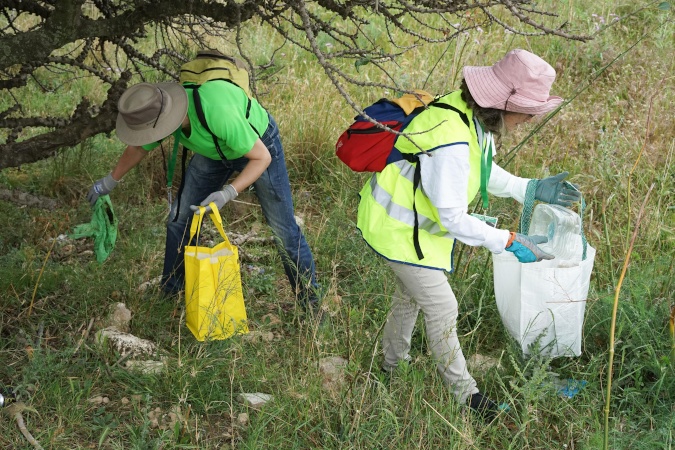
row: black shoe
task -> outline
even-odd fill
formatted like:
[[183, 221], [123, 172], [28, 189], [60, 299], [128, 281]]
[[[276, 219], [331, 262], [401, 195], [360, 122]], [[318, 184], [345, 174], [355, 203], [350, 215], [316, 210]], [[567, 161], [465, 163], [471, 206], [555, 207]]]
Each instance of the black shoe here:
[[499, 406], [488, 398], [480, 393], [475, 393], [470, 396], [469, 401], [469, 406], [473, 412], [480, 416], [485, 422], [492, 422], [496, 417], [499, 412]]

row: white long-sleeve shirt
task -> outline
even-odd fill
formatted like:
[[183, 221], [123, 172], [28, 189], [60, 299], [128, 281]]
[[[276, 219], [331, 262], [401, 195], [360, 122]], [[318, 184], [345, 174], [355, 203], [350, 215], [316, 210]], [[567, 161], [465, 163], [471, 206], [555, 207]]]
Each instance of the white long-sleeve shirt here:
[[[468, 245], [485, 247], [494, 253], [502, 253], [509, 238], [509, 231], [495, 228], [468, 214], [468, 206], [467, 189], [469, 177], [469, 145], [455, 145], [451, 147], [437, 149], [428, 156], [420, 156], [421, 172], [421, 183], [424, 193], [438, 209], [441, 223], [455, 238]], [[487, 187], [490, 194], [500, 197], [511, 197], [523, 204], [529, 179], [514, 176], [493, 162], [490, 179]]]

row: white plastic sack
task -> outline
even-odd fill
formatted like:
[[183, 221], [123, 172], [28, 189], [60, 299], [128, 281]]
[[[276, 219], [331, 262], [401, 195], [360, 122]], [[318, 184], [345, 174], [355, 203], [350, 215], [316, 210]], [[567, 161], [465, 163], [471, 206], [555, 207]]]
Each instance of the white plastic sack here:
[[581, 238], [581, 221], [574, 212], [558, 206], [539, 204], [534, 211], [529, 235], [547, 235], [550, 241], [548, 246], [542, 245], [543, 249], [556, 255], [556, 259], [534, 263], [521, 264], [511, 252], [505, 252], [493, 256], [494, 272], [494, 287], [497, 306], [503, 322], [508, 331], [519, 343], [524, 354], [529, 354], [533, 343], [538, 340], [540, 352], [552, 357], [581, 355], [581, 348], [583, 320], [596, 249], [587, 244], [586, 259], [582, 260], [583, 246]]

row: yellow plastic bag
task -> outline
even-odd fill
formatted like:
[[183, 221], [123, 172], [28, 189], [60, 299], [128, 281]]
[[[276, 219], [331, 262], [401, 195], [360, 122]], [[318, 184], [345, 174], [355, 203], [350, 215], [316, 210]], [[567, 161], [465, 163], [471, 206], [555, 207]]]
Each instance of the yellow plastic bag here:
[[193, 218], [190, 233], [190, 242], [197, 235], [197, 245], [185, 246], [185, 277], [186, 325], [198, 341], [227, 339], [235, 334], [248, 334], [247, 318], [242, 290], [238, 249], [230, 243], [223, 229], [222, 220], [215, 203], [211, 203], [211, 219], [220, 233], [224, 241], [211, 248], [198, 245], [202, 222], [206, 207], [200, 207], [200, 213]]

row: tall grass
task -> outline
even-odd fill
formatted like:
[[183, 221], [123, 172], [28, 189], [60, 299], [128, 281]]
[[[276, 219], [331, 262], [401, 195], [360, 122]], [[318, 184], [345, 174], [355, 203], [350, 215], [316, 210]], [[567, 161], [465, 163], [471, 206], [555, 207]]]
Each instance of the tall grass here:
[[[162, 448], [298, 448], [594, 449], [603, 446], [603, 408], [609, 400], [609, 448], [672, 449], [675, 424], [675, 377], [668, 326], [669, 312], [675, 298], [673, 278], [675, 200], [673, 100], [672, 13], [652, 6], [604, 29], [589, 43], [568, 42], [555, 38], [514, 36], [498, 28], [463, 36], [448, 48], [422, 47], [388, 68], [402, 88], [424, 87], [434, 93], [456, 89], [463, 65], [489, 65], [512, 48], [527, 48], [551, 62], [559, 73], [553, 92], [569, 99], [581, 86], [591, 85], [514, 153], [507, 170], [526, 177], [541, 177], [568, 169], [587, 199], [586, 234], [598, 251], [585, 319], [582, 357], [566, 359], [524, 358], [502, 325], [495, 305], [489, 256], [484, 249], [464, 248], [460, 264], [450, 281], [460, 303], [459, 332], [465, 355], [481, 354], [499, 360], [499, 367], [471, 371], [482, 389], [511, 409], [490, 426], [480, 424], [453, 399], [436, 374], [421, 319], [412, 341], [413, 364], [386, 378], [380, 371], [380, 334], [395, 282], [383, 262], [369, 250], [354, 227], [359, 191], [367, 176], [351, 172], [334, 158], [334, 141], [355, 115], [332, 88], [312, 56], [287, 45], [276, 53], [275, 74], [258, 85], [259, 98], [277, 119], [285, 147], [297, 211], [315, 255], [329, 320], [321, 330], [302, 318], [273, 248], [260, 243], [242, 245], [242, 274], [251, 329], [270, 340], [238, 336], [225, 341], [198, 343], [181, 322], [183, 303], [163, 300], [155, 293], [136, 289], [159, 274], [162, 265], [166, 206], [159, 152], [130, 174], [111, 196], [120, 220], [120, 238], [111, 259], [99, 266], [84, 242], [55, 242], [50, 240], [91, 217], [83, 196], [93, 180], [105, 175], [122, 150], [115, 138], [100, 136], [47, 161], [0, 173], [0, 185], [55, 197], [62, 206], [50, 213], [0, 201], [0, 382], [16, 387], [20, 398], [39, 412], [25, 414], [27, 426], [45, 448], [157, 449]], [[73, 354], [92, 317], [99, 328], [110, 305], [123, 301], [133, 312], [131, 333], [155, 341], [167, 358], [168, 369], [159, 375], [127, 372], [116, 353], [87, 341]], [[594, 3], [554, 2], [563, 17], [592, 31], [639, 7], [608, 0]], [[267, 231], [253, 196], [247, 192], [223, 212], [228, 232]], [[605, 393], [614, 295], [642, 199], [654, 184], [621, 286], [616, 317], [612, 391]], [[266, 27], [250, 27], [243, 41], [256, 62], [267, 62], [280, 42]], [[499, 216], [503, 228], [516, 228], [520, 206], [510, 200], [493, 199], [488, 214]], [[332, 355], [346, 359], [343, 383], [329, 384], [318, 362]], [[27, 448], [18, 429], [5, 417], [0, 418], [0, 448]], [[236, 400], [240, 392], [273, 393], [274, 400], [256, 412]], [[567, 400], [556, 393], [557, 381], [567, 379], [588, 382], [578, 395]], [[527, 128], [504, 137], [497, 155], [503, 158], [532, 130]], [[352, 88], [349, 93], [364, 105], [390, 93]], [[344, 67], [357, 77], [381, 77], [372, 66]], [[650, 132], [645, 132], [650, 104], [652, 109]], [[232, 40], [215, 42], [227, 50]], [[89, 401], [107, 396], [109, 403]]]

